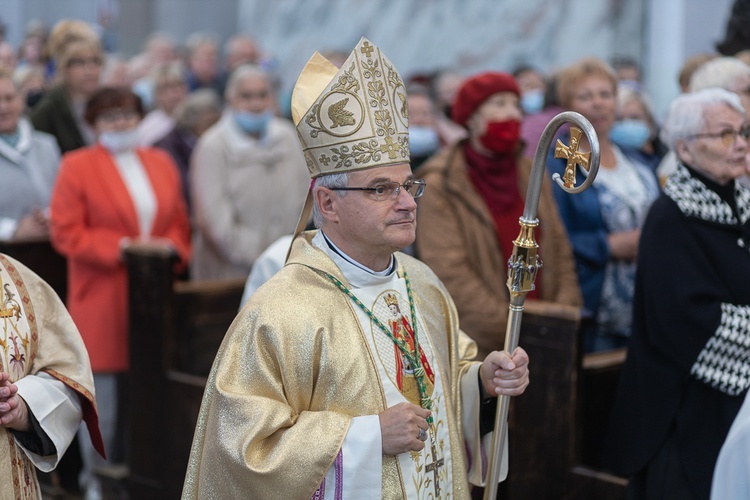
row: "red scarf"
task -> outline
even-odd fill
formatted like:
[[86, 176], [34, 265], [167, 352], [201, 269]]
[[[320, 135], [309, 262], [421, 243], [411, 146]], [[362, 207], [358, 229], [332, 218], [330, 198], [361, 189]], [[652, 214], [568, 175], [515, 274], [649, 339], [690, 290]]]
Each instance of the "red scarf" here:
[[[464, 150], [468, 167], [468, 174], [474, 188], [484, 201], [493, 219], [500, 250], [506, 261], [513, 253], [513, 242], [519, 234], [520, 228], [518, 221], [524, 211], [524, 201], [519, 192], [517, 166], [517, 158], [515, 154], [489, 157], [481, 154], [472, 148], [469, 141], [465, 141]], [[528, 293], [527, 297], [538, 298], [540, 290], [540, 280], [538, 274], [535, 284], [535, 290]], [[539, 228], [536, 229], [536, 237], [540, 238]]]

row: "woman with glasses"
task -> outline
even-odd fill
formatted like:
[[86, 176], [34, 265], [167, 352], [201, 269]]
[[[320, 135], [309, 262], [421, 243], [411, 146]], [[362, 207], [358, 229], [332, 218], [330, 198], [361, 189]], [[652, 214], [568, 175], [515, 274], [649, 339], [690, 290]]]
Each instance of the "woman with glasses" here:
[[[480, 358], [503, 345], [508, 311], [509, 293], [506, 285], [507, 263], [520, 228], [517, 220], [522, 215], [532, 162], [521, 156], [524, 146], [520, 138], [520, 123], [522, 116], [519, 87], [513, 77], [505, 73], [489, 72], [468, 78], [459, 89], [452, 108], [453, 120], [468, 130], [468, 138], [455, 143], [427, 161], [419, 170], [429, 187], [419, 202], [416, 246], [417, 256], [430, 266], [447, 287], [457, 306], [463, 330], [478, 343]], [[536, 281], [536, 288], [527, 297], [572, 306], [581, 306], [581, 300], [569, 244], [550, 192], [551, 185], [545, 180], [539, 207], [540, 228], [537, 234], [544, 266]]]
[[[617, 80], [614, 71], [604, 62], [595, 58], [587, 58], [567, 67], [559, 74], [558, 91], [562, 107], [581, 114], [589, 120], [597, 133], [601, 152], [601, 168], [591, 188], [577, 195], [571, 195], [557, 188], [553, 191], [561, 217], [566, 226], [575, 257], [576, 267], [586, 310], [590, 311], [595, 321], [593, 327], [584, 331], [584, 348], [586, 352], [607, 350], [626, 346], [630, 331], [632, 301], [635, 273], [635, 263], [641, 227], [651, 204], [659, 192], [658, 182], [652, 170], [638, 160], [637, 151], [616, 145], [610, 136], [616, 117]], [[550, 174], [564, 174], [566, 159], [554, 157], [554, 146], [546, 163]], [[585, 135], [581, 138], [580, 150], [587, 152], [590, 148]], [[576, 183], [580, 185], [583, 181], [583, 175], [578, 171]], [[565, 144], [570, 144], [568, 135], [561, 139]]]
[[103, 63], [103, 53], [96, 33], [84, 21], [74, 20], [62, 20], [53, 28], [48, 43], [48, 49], [55, 62], [55, 86], [45, 94], [32, 110], [30, 117], [35, 129], [54, 135], [62, 153], [95, 143], [94, 133], [84, 118], [84, 109], [87, 101], [100, 85], [100, 79]]
[[[633, 311], [633, 331], [611, 422], [609, 443], [605, 444], [608, 465], [619, 474], [631, 477], [629, 498], [708, 498], [717, 457], [750, 384], [750, 191], [735, 181], [745, 170], [748, 141], [745, 112], [736, 94], [716, 88], [682, 95], [673, 102], [661, 136], [679, 157], [678, 170], [668, 178], [663, 194], [655, 201], [642, 228]], [[748, 495], [727, 491], [715, 498], [744, 498]], [[732, 486], [725, 477], [713, 486], [725, 489]], [[743, 476], [747, 480], [747, 463], [739, 463]]]
[[[138, 138], [137, 127], [144, 114], [140, 98], [128, 89], [105, 87], [93, 94], [86, 107], [85, 118], [96, 134], [98, 144], [65, 154], [51, 200], [51, 240], [53, 245], [68, 261], [68, 307], [89, 352], [97, 395], [101, 430], [111, 460], [117, 461], [113, 446], [119, 417], [125, 412], [117, 410], [117, 387], [129, 368], [127, 306], [127, 275], [121, 252], [129, 246], [151, 247], [174, 253], [183, 269], [189, 258], [190, 229], [178, 170], [166, 152], [153, 148], [137, 148]], [[83, 436], [80, 441], [84, 459], [84, 484], [94, 491], [97, 486], [91, 470], [98, 465], [92, 448]]]

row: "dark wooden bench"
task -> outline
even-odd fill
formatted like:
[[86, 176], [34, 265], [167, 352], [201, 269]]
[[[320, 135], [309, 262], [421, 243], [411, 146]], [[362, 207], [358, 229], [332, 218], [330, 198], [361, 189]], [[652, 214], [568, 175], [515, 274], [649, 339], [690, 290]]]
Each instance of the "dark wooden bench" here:
[[53, 288], [64, 302], [67, 294], [67, 259], [55, 251], [48, 239], [29, 239], [27, 240], [0, 240], [0, 252], [15, 258], [37, 274]]
[[127, 485], [131, 498], [175, 499], [180, 497], [194, 432], [207, 377], [219, 346], [238, 310], [245, 280], [210, 282], [179, 282], [175, 280], [172, 257], [165, 253], [134, 249], [125, 252], [129, 278], [130, 357], [131, 363], [127, 438], [129, 475]]
[[540, 302], [526, 301], [519, 344], [528, 352], [531, 362], [531, 383], [525, 394], [512, 400], [509, 419], [509, 478], [501, 485], [499, 497], [505, 500], [546, 499], [626, 499], [626, 480], [601, 472], [599, 456], [620, 368], [624, 359], [624, 351], [581, 355], [581, 327], [583, 321], [577, 308]]

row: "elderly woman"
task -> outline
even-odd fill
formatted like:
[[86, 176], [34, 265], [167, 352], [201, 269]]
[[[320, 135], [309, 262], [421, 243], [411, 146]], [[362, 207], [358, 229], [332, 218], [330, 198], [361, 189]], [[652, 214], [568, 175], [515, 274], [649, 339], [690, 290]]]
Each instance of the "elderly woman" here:
[[[419, 202], [416, 247], [418, 257], [428, 264], [445, 284], [454, 300], [461, 318], [462, 329], [477, 342], [481, 357], [503, 345], [510, 293], [506, 286], [507, 262], [512, 252], [512, 243], [519, 233], [518, 219], [522, 215], [531, 166], [529, 160], [521, 157], [520, 122], [522, 117], [519, 88], [512, 76], [504, 73], [488, 72], [469, 78], [458, 91], [453, 108], [453, 120], [468, 130], [469, 138], [455, 143], [426, 162], [419, 171], [429, 186]], [[539, 206], [540, 227], [537, 234], [544, 266], [536, 280], [536, 289], [529, 294], [530, 298], [580, 307], [581, 301], [568, 240], [556, 209], [549, 182], [545, 179]]]
[[616, 120], [610, 131], [610, 139], [618, 146], [624, 149], [632, 156], [655, 172], [658, 165], [668, 150], [658, 136], [659, 131], [648, 96], [643, 91], [634, 89], [629, 86], [620, 85], [617, 92], [616, 115]]
[[63, 20], [58, 23], [51, 32], [48, 44], [56, 66], [56, 84], [34, 107], [31, 114], [31, 120], [36, 129], [54, 135], [63, 153], [91, 144], [95, 142], [94, 133], [84, 119], [84, 110], [87, 101], [99, 86], [99, 82], [104, 60], [101, 47], [95, 32], [84, 21], [72, 20]]
[[253, 263], [263, 250], [293, 227], [299, 215], [301, 201], [309, 185], [306, 165], [291, 121], [276, 117], [274, 95], [268, 75], [258, 67], [245, 65], [235, 70], [229, 80], [226, 93], [227, 109], [220, 120], [199, 139], [191, 159], [190, 183], [193, 212], [195, 216], [194, 257], [191, 263], [191, 280], [203, 280], [237, 278], [246, 279]]
[[140, 145], [153, 145], [167, 135], [175, 127], [175, 112], [179, 105], [184, 101], [188, 94], [185, 76], [185, 71], [181, 62], [172, 62], [155, 67], [152, 75], [155, 103], [156, 107], [145, 116], [138, 129], [140, 137]]
[[49, 232], [48, 228], [47, 209], [58, 169], [61, 154], [53, 136], [34, 130], [28, 120], [22, 116], [24, 103], [21, 91], [14, 83], [10, 71], [0, 67], [0, 175], [4, 181], [0, 185], [0, 240], [35, 238], [46, 238]]
[[745, 124], [745, 112], [737, 95], [722, 89], [709, 89], [680, 96], [672, 103], [662, 136], [675, 151], [680, 161], [677, 172], [668, 179], [663, 193], [653, 205], [642, 230], [634, 304], [633, 332], [610, 427], [607, 462], [615, 472], [631, 477], [632, 498], [708, 498], [716, 458], [750, 385], [748, 347], [750, 343], [750, 255], [750, 191], [734, 181], [744, 171], [750, 131]]
[[[580, 113], [592, 123], [599, 139], [601, 151], [601, 167], [592, 188], [574, 196], [556, 188], [553, 192], [572, 245], [585, 306], [595, 318], [595, 326], [585, 332], [584, 348], [587, 352], [617, 348], [626, 345], [630, 334], [631, 312], [637, 250], [641, 227], [649, 207], [660, 191], [655, 175], [628, 150], [613, 143], [609, 135], [615, 121], [617, 82], [614, 71], [605, 63], [592, 57], [573, 64], [559, 74], [558, 89], [561, 105], [566, 109]], [[546, 163], [550, 173], [564, 174], [566, 159], [554, 159], [554, 146]], [[581, 139], [580, 150], [587, 151], [590, 147], [585, 135]], [[583, 183], [583, 176], [578, 172], [577, 183]], [[562, 140], [569, 145], [569, 136]]]
[[[117, 410], [117, 381], [129, 368], [127, 305], [127, 274], [122, 258], [123, 249], [133, 244], [164, 248], [174, 252], [184, 267], [189, 257], [190, 231], [178, 171], [166, 152], [150, 148], [136, 148], [137, 138], [136, 128], [144, 113], [140, 100], [131, 90], [105, 87], [96, 92], [87, 104], [85, 118], [97, 135], [97, 145], [64, 155], [51, 203], [51, 227], [52, 245], [68, 259], [68, 307], [87, 347], [91, 361], [100, 413], [100, 422], [105, 444], [111, 452], [119, 417], [123, 412]], [[86, 473], [91, 473], [95, 458], [86, 440], [81, 438]], [[96, 483], [90, 481], [88, 486], [96, 489]]]

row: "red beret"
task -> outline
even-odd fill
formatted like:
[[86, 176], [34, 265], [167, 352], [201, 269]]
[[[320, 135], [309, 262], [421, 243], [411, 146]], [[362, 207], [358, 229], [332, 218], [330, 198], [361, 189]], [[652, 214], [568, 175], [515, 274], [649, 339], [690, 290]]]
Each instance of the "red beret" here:
[[467, 121], [480, 105], [489, 97], [494, 94], [501, 92], [511, 92], [520, 97], [520, 91], [517, 83], [513, 76], [509, 74], [500, 72], [485, 72], [469, 78], [462, 84], [457, 93], [452, 108], [452, 119], [460, 125], [465, 126]]

